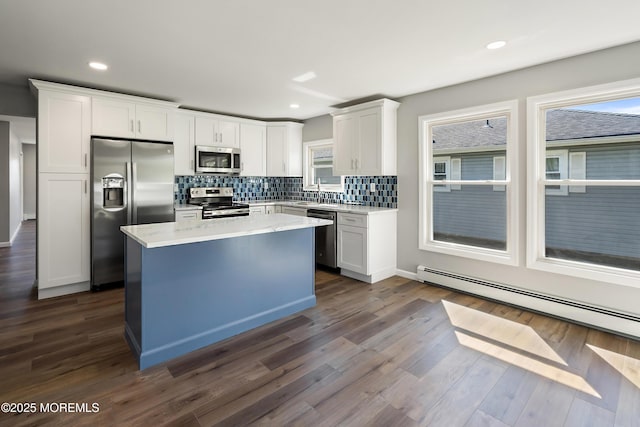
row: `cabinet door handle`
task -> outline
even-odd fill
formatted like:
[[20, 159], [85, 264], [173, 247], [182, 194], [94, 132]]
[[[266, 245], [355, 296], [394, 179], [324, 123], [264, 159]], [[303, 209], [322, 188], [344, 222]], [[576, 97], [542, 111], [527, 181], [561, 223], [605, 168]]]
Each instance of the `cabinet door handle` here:
[[141, 133], [141, 120], [138, 120], [138, 133]]
[[87, 180], [84, 180], [84, 194], [87, 194]]
[[134, 121], [132, 118], [130, 121], [130, 130], [133, 134], [134, 130]]
[[240, 166], [241, 172], [244, 171], [244, 164], [245, 163], [241, 162], [241, 168]]
[[285, 173], [286, 171], [286, 165], [284, 161], [282, 164], [282, 172]]
[[354, 160], [352, 157], [351, 162], [351, 168], [353, 171], [354, 167]]
[[356, 157], [355, 162], [355, 168], [357, 171], [358, 167], [358, 160]]

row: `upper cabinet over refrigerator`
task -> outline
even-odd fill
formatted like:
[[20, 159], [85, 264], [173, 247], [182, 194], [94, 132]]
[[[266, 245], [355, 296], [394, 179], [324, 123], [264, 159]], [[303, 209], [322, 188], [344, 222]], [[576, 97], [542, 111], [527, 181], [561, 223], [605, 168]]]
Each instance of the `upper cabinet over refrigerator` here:
[[92, 134], [98, 136], [129, 138], [163, 141], [173, 141], [173, 124], [175, 109], [171, 107], [167, 107], [150, 103], [132, 102], [115, 98], [99, 97], [92, 97]]

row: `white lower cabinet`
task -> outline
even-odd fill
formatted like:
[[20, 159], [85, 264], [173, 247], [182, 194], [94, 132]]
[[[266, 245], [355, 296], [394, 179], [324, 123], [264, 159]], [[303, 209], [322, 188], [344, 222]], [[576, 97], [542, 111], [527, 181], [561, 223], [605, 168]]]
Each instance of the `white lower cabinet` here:
[[181, 209], [175, 211], [175, 222], [182, 222], [194, 220], [202, 220], [202, 209]]
[[280, 206], [268, 205], [269, 206], [265, 206], [265, 213], [267, 214], [282, 213], [282, 210]]
[[285, 214], [302, 216], [306, 216], [307, 211], [306, 208], [301, 208], [285, 206], [282, 206], [282, 210], [281, 213]]
[[338, 232], [338, 266], [360, 274], [366, 275], [368, 271], [367, 248], [367, 228], [349, 226], [347, 225], [338, 225], [337, 234]]
[[362, 214], [338, 213], [337, 230], [337, 249], [338, 265], [341, 269], [341, 274], [363, 281], [371, 283], [393, 276], [396, 272], [397, 245], [396, 238], [397, 211], [385, 211], [372, 214]]
[[50, 288], [66, 285], [74, 285], [85, 290], [89, 290], [90, 270], [90, 232], [89, 217], [90, 211], [89, 174], [40, 173], [38, 179], [38, 231], [37, 235], [38, 275], [39, 298], [61, 295], [68, 292], [45, 292]]
[[266, 213], [265, 206], [251, 206], [249, 209], [249, 214], [252, 215], [263, 215]]

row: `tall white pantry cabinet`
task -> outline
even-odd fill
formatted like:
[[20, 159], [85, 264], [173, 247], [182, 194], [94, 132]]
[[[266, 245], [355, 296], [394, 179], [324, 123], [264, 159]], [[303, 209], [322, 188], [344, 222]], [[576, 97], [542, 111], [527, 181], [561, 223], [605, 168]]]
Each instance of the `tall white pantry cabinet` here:
[[[104, 107], [104, 99], [112, 99], [113, 94], [87, 89], [35, 80], [30, 80], [38, 101], [37, 134], [37, 162], [38, 166], [37, 189], [37, 259], [36, 276], [39, 299], [88, 290], [90, 285], [90, 211], [91, 187], [90, 174], [90, 143], [92, 134], [109, 137], [123, 137], [115, 130], [111, 131], [100, 128], [98, 133], [92, 129], [92, 121], [95, 125], [110, 121], [92, 110], [92, 102]], [[139, 125], [134, 122], [133, 133], [139, 137], [143, 134], [165, 140], [170, 140], [171, 118], [177, 105], [153, 100], [146, 104], [142, 98], [122, 96], [121, 102], [133, 105], [134, 112], [138, 111]], [[166, 117], [167, 121], [160, 126], [154, 124], [149, 117]], [[132, 129], [128, 118], [124, 130]], [[108, 105], [119, 105], [117, 100]], [[163, 120], [155, 120], [156, 124]]]

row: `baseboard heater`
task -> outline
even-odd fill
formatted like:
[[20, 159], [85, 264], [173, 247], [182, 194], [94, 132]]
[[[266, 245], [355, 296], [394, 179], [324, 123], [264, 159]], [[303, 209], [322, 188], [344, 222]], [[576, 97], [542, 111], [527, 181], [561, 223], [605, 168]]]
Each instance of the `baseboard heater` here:
[[612, 310], [579, 302], [568, 300], [507, 285], [430, 268], [420, 264], [417, 269], [418, 280], [431, 284], [484, 297], [520, 307], [528, 310], [540, 312], [565, 319], [574, 322], [605, 330], [637, 339], [640, 338], [640, 317], [632, 314]]

